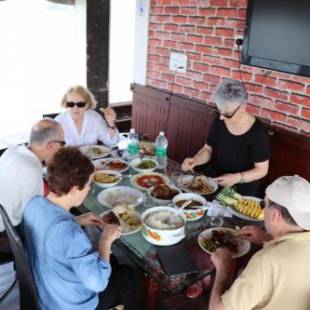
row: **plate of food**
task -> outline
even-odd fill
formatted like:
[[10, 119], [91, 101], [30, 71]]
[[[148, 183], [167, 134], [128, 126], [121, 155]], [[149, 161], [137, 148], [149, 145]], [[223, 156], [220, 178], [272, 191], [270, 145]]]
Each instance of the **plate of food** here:
[[142, 173], [147, 172], [151, 172], [155, 170], [158, 166], [158, 165], [157, 161], [151, 158], [136, 158], [131, 161], [130, 161], [129, 165], [136, 171]]
[[110, 224], [116, 224], [121, 226], [122, 228], [122, 235], [127, 235], [135, 233], [141, 230], [141, 222], [140, 215], [136, 212], [130, 208], [124, 205], [118, 205], [112, 210], [108, 210], [102, 213], [100, 216], [105, 223]]
[[169, 178], [166, 176], [160, 173], [155, 172], [152, 172], [148, 173], [142, 173], [135, 175], [130, 179], [130, 183], [135, 187], [141, 190], [145, 191], [152, 187], [156, 185], [163, 184], [169, 184]]
[[243, 196], [237, 193], [234, 189], [229, 187], [224, 187], [221, 191], [216, 197], [216, 198], [220, 203], [225, 205], [229, 208], [233, 215], [242, 219], [254, 221], [264, 221], [264, 210], [261, 205], [262, 199], [256, 197], [248, 196]]
[[212, 228], [202, 231], [198, 237], [198, 243], [202, 250], [210, 254], [220, 247], [224, 248], [228, 248], [232, 253], [232, 257], [235, 258], [240, 257], [248, 253], [251, 247], [250, 241], [241, 239], [235, 236], [235, 230], [227, 228], [220, 228], [216, 227]]
[[137, 206], [143, 202], [143, 200], [144, 196], [142, 192], [134, 188], [133, 188], [126, 186], [117, 186], [109, 188], [108, 188], [100, 192], [97, 197], [98, 202], [103, 205], [110, 208], [113, 208], [119, 205], [125, 205], [129, 207], [133, 207]]
[[183, 174], [184, 175], [180, 174], [177, 178], [176, 181], [180, 188], [186, 192], [193, 192], [202, 195], [208, 195], [214, 193], [218, 188], [218, 184], [211, 178], [207, 177], [203, 175], [196, 176]]
[[108, 156], [110, 154], [110, 150], [108, 147], [101, 145], [86, 145], [80, 147], [81, 152], [82, 152], [86, 155], [92, 160]]
[[153, 142], [145, 141], [140, 141], [139, 144], [139, 153], [142, 155], [151, 156], [155, 156], [155, 144]]
[[103, 158], [105, 159], [100, 159], [94, 160], [94, 162], [93, 163], [96, 169], [96, 170], [100, 170], [105, 169], [116, 171], [122, 173], [128, 170], [129, 169], [129, 165], [123, 160], [114, 158]]
[[148, 191], [148, 193], [151, 199], [156, 203], [160, 205], [163, 204], [169, 204], [175, 196], [176, 196], [180, 193], [180, 189], [174, 186], [166, 184], [161, 184], [151, 187]]
[[121, 181], [122, 177], [121, 173], [111, 170], [100, 170], [96, 171], [93, 177], [93, 182], [98, 186], [104, 188], [111, 187], [116, 185]]

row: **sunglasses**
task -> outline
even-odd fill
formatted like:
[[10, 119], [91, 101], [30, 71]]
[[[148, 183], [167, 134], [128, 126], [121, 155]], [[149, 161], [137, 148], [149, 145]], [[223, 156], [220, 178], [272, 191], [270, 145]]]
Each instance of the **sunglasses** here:
[[66, 145], [66, 142], [63, 140], [53, 140], [49, 142], [52, 143], [59, 143], [62, 147]]
[[79, 108], [83, 108], [85, 107], [87, 103], [85, 102], [80, 101], [82, 102], [74, 102], [70, 101], [66, 103], [66, 106], [69, 108], [73, 108], [75, 106]]
[[217, 114], [224, 116], [225, 118], [229, 118], [229, 119], [233, 117], [242, 105], [241, 105], [237, 107], [233, 112], [228, 114], [229, 113], [224, 113], [220, 111], [217, 111]]

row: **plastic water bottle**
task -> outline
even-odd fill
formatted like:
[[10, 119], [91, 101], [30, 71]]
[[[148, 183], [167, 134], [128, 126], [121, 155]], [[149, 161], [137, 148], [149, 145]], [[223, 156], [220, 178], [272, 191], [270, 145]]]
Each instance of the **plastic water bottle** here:
[[129, 134], [129, 142], [127, 151], [129, 156], [129, 159], [132, 159], [138, 156], [139, 152], [139, 141], [134, 128], [131, 128]]
[[167, 165], [167, 153], [168, 141], [163, 131], [160, 131], [158, 137], [156, 138], [155, 145], [155, 151], [156, 157], [158, 164], [158, 168], [161, 169], [165, 169]]

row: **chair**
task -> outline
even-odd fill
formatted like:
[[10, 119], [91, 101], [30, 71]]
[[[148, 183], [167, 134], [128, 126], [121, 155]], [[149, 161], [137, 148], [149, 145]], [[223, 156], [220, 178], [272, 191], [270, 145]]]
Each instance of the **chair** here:
[[20, 293], [20, 309], [24, 310], [29, 309], [35, 310], [39, 310], [39, 308], [37, 300], [38, 300], [35, 286], [31, 271], [26, 257], [22, 242], [19, 236], [11, 222], [3, 206], [0, 204], [0, 211], [3, 221], [5, 229], [9, 242], [14, 258], [17, 275], [19, 281]]

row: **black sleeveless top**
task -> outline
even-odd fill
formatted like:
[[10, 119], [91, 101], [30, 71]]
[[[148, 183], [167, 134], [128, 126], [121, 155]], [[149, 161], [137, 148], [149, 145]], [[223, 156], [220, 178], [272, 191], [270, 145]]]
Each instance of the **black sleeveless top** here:
[[[225, 122], [216, 117], [211, 126], [208, 138], [206, 143], [212, 147], [212, 157], [210, 162], [206, 166], [205, 172], [207, 175], [212, 177], [219, 176], [226, 173], [233, 173], [242, 172], [254, 168], [254, 164], [268, 160], [270, 155], [269, 150], [268, 134], [266, 129], [261, 122], [257, 118], [251, 128], [245, 133], [241, 135], [233, 135], [227, 128]], [[245, 195], [258, 196], [259, 180], [250, 183], [238, 184], [234, 186], [240, 194]]]

